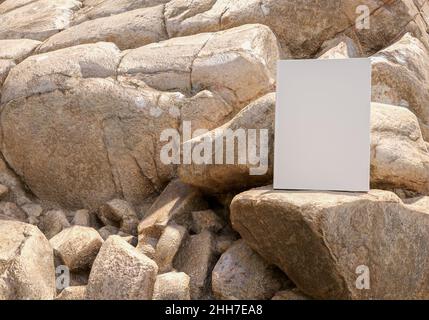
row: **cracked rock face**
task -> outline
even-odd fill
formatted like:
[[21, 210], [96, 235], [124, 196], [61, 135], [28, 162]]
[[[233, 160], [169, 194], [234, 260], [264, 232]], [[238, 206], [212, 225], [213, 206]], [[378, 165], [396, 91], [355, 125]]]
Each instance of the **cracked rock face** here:
[[[374, 190], [368, 194], [273, 191], [270, 186], [246, 192], [237, 196], [231, 206], [231, 217], [233, 225], [249, 245], [268, 261], [280, 267], [303, 292], [315, 298], [324, 299], [427, 299], [429, 295], [427, 269], [429, 264], [427, 243], [429, 235], [429, 217], [427, 209], [406, 205], [393, 193]], [[357, 269], [361, 266], [367, 266], [370, 271], [370, 290], [358, 290], [356, 284], [358, 278]]]
[[47, 239], [37, 227], [19, 222], [11, 221], [0, 221], [0, 300], [11, 299], [23, 300], [26, 299], [38, 300], [53, 299], [55, 294], [55, 276], [53, 251]]
[[[420, 129], [418, 120], [414, 114], [405, 108], [377, 103], [372, 103], [371, 129], [371, 183], [373, 187], [392, 189], [401, 188], [423, 194], [429, 192], [429, 153]], [[268, 167], [267, 173], [263, 175], [250, 175], [250, 170], [255, 167], [249, 161], [243, 165], [180, 165], [179, 170], [179, 175], [183, 181], [212, 193], [228, 192], [258, 186], [272, 182], [272, 173], [274, 149], [272, 144], [274, 127], [275, 94], [269, 94], [255, 101], [240, 112], [236, 117], [219, 129], [221, 131], [214, 131], [186, 142], [193, 150], [206, 140], [215, 144], [216, 139], [221, 139], [223, 133], [228, 129], [235, 130], [242, 128], [246, 130], [253, 129], [267, 129], [270, 140], [269, 148]], [[213, 158], [215, 158], [215, 148], [213, 148]]]

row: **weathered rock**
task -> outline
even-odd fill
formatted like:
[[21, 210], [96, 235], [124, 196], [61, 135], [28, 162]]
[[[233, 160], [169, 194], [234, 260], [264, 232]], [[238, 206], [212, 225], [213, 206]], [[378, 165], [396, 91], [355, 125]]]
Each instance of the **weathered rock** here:
[[[246, 192], [237, 196], [231, 206], [231, 218], [233, 226], [250, 246], [269, 262], [277, 265], [283, 270], [302, 292], [317, 299], [425, 299], [429, 296], [427, 271], [429, 262], [426, 243], [429, 236], [429, 216], [427, 210], [421, 210], [406, 205], [392, 192], [373, 190], [368, 194], [346, 193], [273, 191], [270, 186]], [[359, 285], [364, 280], [364, 286], [370, 286], [371, 290], [359, 290]]]
[[49, 240], [54, 251], [55, 255], [72, 271], [76, 271], [90, 269], [103, 243], [103, 240], [97, 231], [88, 227], [74, 226], [64, 230]]
[[115, 235], [119, 232], [119, 229], [117, 227], [113, 226], [106, 226], [99, 229], [98, 232], [103, 239], [103, 240], [107, 240], [110, 236]]
[[36, 1], [27, 1], [26, 5], [15, 8], [0, 15], [0, 39], [23, 39], [44, 40], [50, 36], [65, 28], [69, 25], [73, 11], [79, 8], [81, 3], [75, 0], [58, 0], [54, 1], [48, 0], [40, 0]]
[[86, 294], [86, 286], [72, 286], [65, 288], [56, 298], [56, 300], [85, 300]]
[[426, 140], [429, 140], [429, 50], [420, 41], [408, 33], [401, 38], [400, 40], [389, 47], [384, 49], [372, 57], [372, 100], [378, 102], [394, 105], [402, 106], [408, 108], [416, 114], [420, 121], [422, 131]]
[[24, 299], [38, 300], [53, 299], [55, 292], [55, 277], [53, 251], [48, 241], [42, 233], [34, 226], [18, 222], [6, 221], [0, 221], [0, 300], [26, 300]]
[[[409, 30], [424, 40], [427, 18], [421, 12], [421, 6], [417, 6], [415, 1], [405, 0], [390, 2], [367, 0], [352, 1], [326, 0], [317, 2], [311, 1], [287, 1], [267, 0], [262, 3], [257, 0], [234, 1], [222, 0], [172, 0], [166, 6], [166, 12], [167, 30], [170, 36], [180, 36], [231, 28], [248, 23], [261, 23], [271, 28], [284, 48], [291, 52], [294, 57], [300, 58], [313, 56], [323, 43], [341, 33], [354, 37], [359, 41], [365, 52], [373, 52], [389, 44], [405, 31]], [[364, 6], [370, 14], [370, 28], [359, 28], [362, 23], [361, 17], [366, 12], [356, 11]]]
[[221, 256], [212, 273], [212, 289], [216, 298], [222, 300], [262, 300], [271, 299], [276, 292], [280, 290], [286, 281], [286, 277], [275, 267], [269, 264], [262, 259], [259, 254], [253, 251], [243, 240], [239, 240]]
[[220, 95], [230, 105], [242, 105], [272, 90], [275, 80], [275, 68], [279, 56], [277, 40], [268, 27], [260, 25], [246, 25], [240, 27], [216, 33], [206, 33], [187, 37], [171, 39], [157, 44], [153, 44], [129, 51], [125, 55], [121, 62], [118, 70], [119, 74], [126, 74], [144, 81], [150, 86], [159, 90], [168, 91], [175, 90], [186, 93], [196, 92], [207, 89]]
[[356, 58], [361, 56], [360, 48], [358, 48], [356, 44], [353, 40], [346, 36], [341, 36], [334, 39], [326, 41], [322, 46], [321, 51], [318, 56], [319, 59], [337, 59], [352, 58]]
[[52, 36], [39, 47], [38, 52], [43, 52], [52, 51], [80, 44], [100, 42], [101, 41], [114, 42], [121, 50], [135, 48], [151, 43], [167, 39], [167, 37], [163, 20], [163, 6], [139, 9], [111, 16], [88, 21], [74, 26]]
[[139, 241], [142, 245], [149, 243], [156, 243], [169, 223], [174, 222], [181, 225], [190, 226], [191, 222], [191, 212], [196, 210], [205, 209], [206, 205], [205, 201], [202, 198], [200, 193], [197, 189], [184, 184], [178, 180], [174, 180], [169, 184], [155, 202], [147, 213], [145, 218], [140, 223], [138, 227], [139, 237]]
[[272, 299], [273, 300], [278, 300], [276, 301], [283, 300], [293, 300], [291, 301], [311, 300], [311, 298], [307, 296], [295, 288], [296, 289], [287, 290], [278, 292]]
[[[147, 89], [141, 89], [110, 79], [93, 78], [89, 79], [70, 78], [73, 83], [73, 89], [64, 91], [63, 89], [27, 98], [20, 98], [6, 104], [2, 111], [1, 122], [4, 136], [8, 137], [2, 143], [2, 151], [9, 164], [25, 180], [27, 185], [38, 198], [51, 201], [69, 209], [95, 209], [111, 199], [122, 198], [136, 206], [148, 196], [161, 189], [174, 175], [175, 167], [164, 163], [160, 160], [161, 146], [158, 139], [165, 128], [179, 128], [179, 119], [175, 113], [170, 111], [180, 104], [184, 96], [174, 93], [162, 93]], [[55, 85], [67, 86], [67, 82], [61, 75]], [[64, 56], [68, 64], [73, 62]], [[57, 54], [62, 50], [46, 54]], [[8, 90], [14, 90], [11, 83]], [[98, 75], [87, 72], [92, 77]], [[85, 56], [85, 50], [80, 54]]]
[[43, 212], [43, 209], [41, 205], [33, 203], [28, 203], [23, 205], [22, 204], [21, 208], [26, 214], [28, 218], [28, 223], [32, 224], [37, 226], [38, 225], [40, 221], [39, 219]]
[[[93, 5], [89, 5], [82, 9], [77, 12], [71, 24], [79, 24], [87, 20], [91, 20], [103, 17], [110, 16], [129, 11], [142, 8], [151, 7], [161, 4], [166, 3], [171, 0], [107, 0], [96, 3]], [[161, 22], [157, 20], [156, 24], [161, 24]]]
[[39, 41], [27, 39], [11, 39], [7, 40], [0, 40], [0, 59], [12, 60], [16, 63], [20, 62], [29, 56], [41, 42]]
[[120, 59], [120, 52], [114, 44], [110, 43], [98, 43], [77, 46], [39, 55], [29, 57], [13, 69], [3, 87], [2, 98], [2, 103], [23, 97], [30, 97], [37, 94], [52, 92], [58, 89], [65, 90], [73, 88], [77, 81], [77, 78], [104, 78], [116, 75], [116, 68]]
[[[0, 90], [1, 88], [1, 86], [7, 77], [10, 71], [15, 65], [15, 63], [11, 60], [0, 59]], [[1, 97], [1, 95], [0, 94], [0, 99]], [[1, 93], [1, 91], [0, 92]]]
[[190, 279], [188, 275], [184, 273], [171, 272], [157, 276], [154, 288], [153, 300], [190, 300]]
[[106, 225], [112, 225], [119, 228], [118, 229], [122, 232], [126, 233], [130, 235], [137, 235], [137, 227], [139, 222], [136, 214], [134, 210], [130, 205], [130, 204], [123, 200], [116, 199], [108, 202], [99, 208], [98, 215], [101, 221]]
[[225, 224], [219, 216], [212, 210], [207, 210], [203, 211], [198, 211], [192, 212], [192, 220], [193, 218], [192, 230], [196, 233], [200, 233], [205, 230], [208, 230], [214, 233], [218, 232], [223, 228]]
[[126, 299], [141, 300], [150, 300], [153, 294], [153, 290], [158, 270], [156, 263], [151, 260], [130, 245], [119, 236], [110, 236], [104, 243], [92, 267], [87, 288], [87, 298], [94, 300], [122, 300]]
[[7, 165], [4, 161], [2, 156], [0, 156], [0, 183], [8, 187], [9, 191], [8, 195], [5, 200], [16, 203], [17, 205], [22, 206], [26, 204], [32, 204], [32, 196], [27, 193], [24, 186], [19, 178]]
[[[417, 119], [409, 110], [401, 107], [372, 103], [371, 180], [373, 187], [382, 188], [400, 188], [426, 194], [429, 189], [429, 154], [421, 133]], [[240, 129], [245, 130], [245, 134], [249, 135], [249, 129], [268, 129], [268, 143], [265, 149], [261, 149], [260, 139], [258, 140], [256, 149], [261, 155], [268, 154], [268, 159], [265, 159], [267, 169], [264, 175], [252, 175], [252, 171], [258, 166], [251, 164], [248, 156], [246, 164], [239, 164], [238, 155], [247, 152], [247, 143], [239, 144], [234, 156], [235, 165], [223, 164], [214, 164], [210, 165], [202, 164], [180, 165], [179, 170], [180, 179], [184, 182], [212, 193], [220, 193], [260, 186], [266, 184], [272, 183], [273, 148], [275, 99], [275, 94], [269, 94], [252, 103], [244, 109], [231, 121], [218, 129], [186, 142], [182, 148], [194, 150], [207, 142], [213, 146], [211, 158], [216, 159], [216, 154], [224, 154], [228, 143], [220, 144], [228, 129], [235, 133]]]
[[179, 251], [175, 259], [174, 264], [175, 269], [185, 273], [190, 276], [190, 287], [191, 297], [193, 300], [197, 299], [201, 299], [207, 296], [210, 282], [210, 274], [213, 268], [215, 262], [214, 241], [213, 235], [209, 231], [205, 231], [197, 235], [190, 236], [184, 245]]
[[193, 129], [201, 130], [202, 129], [211, 130], [227, 122], [236, 113], [233, 106], [229, 104], [219, 95], [207, 90], [203, 90], [196, 94], [196, 95], [185, 101], [181, 108], [181, 116], [182, 122], [187, 121], [191, 123]]
[[172, 267], [173, 261], [178, 251], [187, 232], [186, 228], [182, 226], [171, 224], [166, 227], [160, 238], [156, 246], [155, 257], [155, 261], [157, 264], [159, 269], [159, 273], [166, 273], [172, 270], [173, 266]]
[[11, 220], [23, 222], [27, 222], [27, 216], [25, 212], [14, 203], [8, 202], [2, 202], [4, 201], [0, 202], [0, 220]]
[[406, 190], [410, 190], [425, 194], [429, 191], [429, 155], [428, 150], [422, 136], [417, 118], [408, 110], [404, 108], [373, 103], [371, 119], [372, 125], [371, 162], [371, 183], [373, 187], [382, 188], [402, 188]]
[[61, 210], [52, 210], [43, 214], [40, 218], [39, 227], [48, 239], [50, 239], [59, 233], [63, 230], [70, 227], [70, 224], [66, 217], [65, 213]]
[[222, 255], [224, 253], [237, 241], [237, 237], [236, 237], [233, 235], [221, 235], [216, 237], [215, 248], [216, 252], [218, 255]]
[[75, 212], [74, 217], [72, 221], [72, 225], [87, 227], [91, 227], [91, 220], [89, 211], [85, 209], [83, 209]]
[[0, 184], [0, 200], [4, 200], [4, 198], [8, 196], [9, 192], [9, 188], [7, 186], [3, 185]]
[[[244, 190], [256, 186], [264, 185], [272, 181], [273, 169], [272, 171], [273, 154], [275, 99], [275, 94], [271, 93], [262, 97], [250, 104], [238, 114], [232, 120], [221, 127], [206, 134], [185, 142], [181, 149], [190, 149], [192, 152], [202, 144], [207, 142], [212, 145], [211, 156], [211, 164], [206, 163], [202, 164], [181, 164], [178, 171], [181, 181], [200, 188], [208, 192], [219, 193], [235, 190]], [[247, 155], [247, 143], [236, 144], [234, 138], [229, 141], [225, 137], [229, 131], [240, 136], [240, 131], [244, 131], [243, 135], [249, 136], [249, 130], [258, 130], [260, 129], [267, 129], [268, 146], [263, 145], [261, 150], [260, 138], [256, 140], [257, 143], [256, 150], [259, 150], [261, 155], [269, 152], [268, 159], [261, 159], [260, 163], [254, 165], [250, 163], [250, 159]], [[233, 149], [232, 144], [235, 144], [237, 152], [234, 153], [233, 163], [226, 164], [222, 156], [222, 163], [216, 160], [219, 156], [227, 154], [227, 148]], [[252, 170], [258, 170], [258, 166], [263, 169], [264, 165], [267, 169], [265, 174], [252, 175]], [[246, 163], [243, 164], [239, 162], [239, 155], [245, 154]]]

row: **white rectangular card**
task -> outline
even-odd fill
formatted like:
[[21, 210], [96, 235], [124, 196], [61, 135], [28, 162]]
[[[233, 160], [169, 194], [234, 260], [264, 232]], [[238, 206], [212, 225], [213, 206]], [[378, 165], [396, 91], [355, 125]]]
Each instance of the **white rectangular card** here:
[[370, 179], [370, 112], [371, 90], [371, 66], [370, 59], [340, 59], [336, 60], [298, 60], [278, 61], [275, 143], [274, 189], [342, 191], [364, 192], [369, 191]]

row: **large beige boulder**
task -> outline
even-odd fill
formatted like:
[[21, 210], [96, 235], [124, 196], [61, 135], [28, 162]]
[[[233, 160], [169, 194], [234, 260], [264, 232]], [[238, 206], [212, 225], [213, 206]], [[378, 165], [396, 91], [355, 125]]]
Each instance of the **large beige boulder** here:
[[429, 193], [429, 155], [428, 150], [421, 133], [418, 120], [415, 115], [405, 108], [373, 103], [372, 108], [371, 122], [372, 126], [371, 161], [371, 184], [375, 187], [386, 188], [399, 188], [425, 194]]
[[216, 298], [222, 300], [264, 300], [271, 299], [283, 286], [286, 282], [286, 278], [275, 266], [271, 265], [263, 260], [258, 253], [254, 252], [243, 240], [239, 240], [222, 255], [212, 272], [212, 289]]
[[5, 221], [0, 221], [0, 300], [27, 300], [25, 299], [38, 300], [53, 299], [55, 294], [55, 276], [53, 251], [48, 241], [37, 227], [19, 222]]
[[176, 270], [186, 273], [190, 278], [190, 291], [191, 299], [196, 300], [211, 298], [209, 297], [210, 276], [214, 266], [216, 257], [215, 248], [214, 237], [212, 233], [208, 231], [205, 231], [199, 234], [190, 236], [180, 250], [177, 255], [174, 262], [174, 266]]
[[97, 231], [91, 228], [78, 226], [74, 226], [64, 230], [49, 240], [54, 252], [55, 256], [59, 258], [61, 262], [65, 264], [71, 271], [88, 270], [90, 269], [103, 243], [103, 240]]
[[166, 3], [171, 0], [103, 0], [90, 0], [89, 3], [85, 3], [85, 7], [78, 11], [75, 15], [72, 22], [73, 25], [80, 24], [87, 20], [92, 20], [103, 17], [117, 15], [121, 13], [137, 9], [151, 7], [161, 4]]
[[[179, 120], [174, 107], [180, 104], [184, 96], [174, 93], [163, 93], [147, 89], [142, 89], [110, 79], [93, 78], [89, 79], [71, 78], [60, 75], [57, 79], [47, 76], [45, 84], [53, 79], [49, 88], [52, 92], [14, 100], [3, 106], [1, 121], [4, 138], [2, 151], [9, 164], [17, 174], [24, 178], [27, 185], [38, 198], [54, 202], [71, 209], [91, 208], [95, 209], [111, 199], [122, 198], [134, 205], [161, 189], [174, 175], [174, 166], [161, 162], [159, 137], [164, 128], [179, 128]], [[22, 92], [35, 91], [43, 91], [49, 87], [22, 87]], [[10, 85], [8, 90], [11, 95], [17, 94], [20, 90], [16, 82], [16, 86]], [[71, 86], [68, 90], [55, 90], [55, 86]], [[41, 83], [34, 74], [35, 81]]]
[[12, 60], [17, 63], [21, 62], [23, 60], [29, 56], [41, 42], [36, 40], [24, 39], [11, 39], [7, 40], [0, 40], [0, 59], [8, 59]]
[[[1, 88], [1, 86], [7, 77], [11, 69], [16, 65], [12, 60], [2, 59], [0, 57], [0, 90]], [[0, 91], [0, 100], [1, 98], [1, 90]]]
[[119, 236], [110, 236], [104, 243], [92, 267], [87, 288], [87, 298], [93, 300], [152, 300], [153, 290], [158, 270], [156, 263], [151, 260], [142, 253], [130, 245]]
[[[297, 58], [313, 56], [325, 41], [331, 39], [340, 33], [345, 33], [357, 40], [366, 52], [374, 52], [395, 40], [399, 35], [408, 30], [424, 39], [428, 14], [422, 13], [422, 6], [428, 4], [417, 5], [416, 1], [406, 0], [392, 2], [370, 0], [326, 1], [319, 2], [311, 1], [289, 1], [267, 0], [262, 3], [258, 0], [243, 0], [239, 1], [219, 0], [172, 0], [166, 6], [166, 12], [167, 30], [170, 36], [180, 36], [231, 28], [248, 23], [258, 23], [265, 24], [273, 30], [286, 52], [290, 51]], [[363, 21], [359, 17], [366, 13], [370, 13], [369, 28], [359, 28]]]
[[156, 276], [156, 281], [154, 287], [153, 300], [190, 300], [190, 277], [186, 274], [182, 272], [181, 273], [175, 272], [171, 272]]
[[167, 38], [163, 17], [163, 5], [158, 7], [146, 8], [134, 10], [111, 16], [84, 22], [69, 28], [52, 36], [39, 47], [38, 52], [44, 52], [56, 50], [80, 44], [93, 43], [103, 41], [113, 42], [121, 49], [126, 49], [139, 47], [154, 42], [158, 42]]
[[378, 102], [406, 107], [416, 114], [419, 119], [424, 137], [429, 141], [429, 51], [418, 39], [407, 33], [397, 42], [381, 51], [372, 57], [372, 76], [373, 80], [372, 89], [372, 100]]
[[[207, 158], [211, 159], [211, 164], [207, 163], [201, 164], [193, 162], [192, 164], [181, 164], [178, 171], [181, 181], [202, 189], [211, 193], [219, 193], [237, 190], [242, 190], [257, 186], [264, 185], [272, 181], [273, 172], [272, 165], [273, 164], [274, 132], [275, 94], [271, 93], [262, 97], [251, 103], [226, 124], [208, 133], [195, 138], [184, 143], [181, 149], [185, 150], [191, 149], [193, 154], [195, 149], [207, 142], [212, 146], [212, 150], [204, 151], [205, 152], [212, 152]], [[225, 137], [229, 131], [233, 133], [239, 133], [244, 130], [244, 134], [247, 138], [249, 130], [261, 130], [267, 130], [268, 145], [263, 145], [261, 149], [260, 139], [257, 139], [256, 150], [263, 150], [261, 154], [268, 153], [268, 158], [264, 159], [266, 163], [252, 164], [248, 155], [247, 143], [237, 143], [237, 139], [228, 141]], [[234, 145], [236, 151], [233, 155], [233, 163], [227, 163], [224, 157], [220, 163], [216, 161], [217, 158], [227, 153], [227, 150], [234, 150]], [[265, 172], [255, 174], [251, 174], [252, 171], [266, 166]], [[239, 155], [245, 155], [245, 162], [241, 163], [239, 160]]]
[[[394, 189], [398, 188], [424, 194], [429, 193], [429, 154], [421, 133], [418, 121], [415, 115], [405, 108], [376, 103], [372, 103], [372, 110], [371, 123], [372, 127], [371, 158], [371, 182], [374, 187]], [[261, 143], [258, 139], [256, 151], [268, 154], [267, 163], [268, 169], [261, 175], [251, 174], [256, 166], [251, 162], [249, 156], [244, 164], [240, 164], [237, 157], [243, 153], [247, 155], [246, 150], [247, 144], [238, 144], [238, 148], [234, 154], [234, 165], [227, 164], [207, 165], [193, 164], [189, 165], [183, 164], [179, 166], [179, 175], [182, 181], [189, 184], [203, 189], [211, 193], [219, 193], [245, 189], [251, 187], [272, 183], [273, 147], [275, 100], [275, 94], [269, 94], [252, 103], [244, 109], [232, 120], [218, 129], [186, 142], [183, 148], [194, 150], [207, 142], [213, 146], [211, 158], [215, 159], [217, 154], [226, 154], [227, 143], [219, 143], [229, 129], [235, 132], [239, 129], [244, 130], [247, 137], [251, 129], [267, 129], [268, 142], [265, 149], [261, 149]]]
[[25, 60], [13, 69], [3, 87], [2, 98], [1, 102], [6, 103], [12, 100], [23, 97], [30, 97], [37, 94], [48, 93], [60, 89], [64, 90], [73, 88], [78, 78], [104, 78], [115, 75], [117, 66], [120, 60], [120, 51], [113, 43], [98, 43], [96, 44], [82, 45], [44, 54], [31, 56]]
[[[45, 40], [50, 36], [67, 27], [71, 20], [74, 10], [80, 9], [81, 2], [74, 0], [39, 0], [37, 1], [18, 1], [26, 5], [21, 6], [17, 6], [12, 10], [0, 14], [0, 39], [22, 39]], [[10, 3], [9, 2], [1, 4], [4, 6]]]
[[233, 226], [250, 246], [269, 262], [278, 265], [302, 291], [314, 298], [327, 299], [425, 299], [429, 297], [428, 269], [429, 259], [427, 243], [429, 235], [429, 210], [406, 205], [393, 192], [373, 190], [368, 193], [346, 193], [273, 191], [271, 187], [264, 187], [246, 192], [237, 196], [231, 206], [231, 218]]
[[241, 105], [262, 95], [272, 89], [275, 82], [275, 73], [276, 65], [279, 55], [277, 41], [270, 29], [262, 25], [246, 25], [237, 28], [215, 33], [204, 33], [193, 36], [177, 38], [131, 50], [126, 53], [119, 66], [118, 73], [142, 80], [150, 86], [159, 90], [177, 90], [184, 93], [189, 93], [206, 89], [219, 94], [228, 103], [234, 106]]

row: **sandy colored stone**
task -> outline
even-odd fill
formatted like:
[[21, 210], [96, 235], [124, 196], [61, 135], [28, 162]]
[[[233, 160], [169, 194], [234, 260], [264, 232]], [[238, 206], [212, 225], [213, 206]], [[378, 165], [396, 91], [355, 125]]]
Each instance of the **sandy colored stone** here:
[[117, 227], [113, 226], [106, 226], [99, 229], [98, 232], [103, 239], [103, 240], [107, 240], [111, 235], [116, 235], [119, 231], [119, 229]]
[[170, 0], [108, 0], [102, 1], [96, 0], [95, 3], [86, 4], [85, 8], [78, 11], [75, 15], [72, 22], [73, 25], [80, 24], [87, 20], [92, 20], [103, 17], [115, 15], [125, 12], [137, 9], [151, 7], [166, 3]]
[[61, 292], [56, 298], [56, 300], [85, 300], [86, 294], [86, 286], [70, 286], [61, 291]]
[[28, 222], [26, 213], [14, 203], [1, 201], [0, 204], [0, 220], [10, 220], [24, 222]]
[[81, 45], [52, 52], [29, 57], [12, 70], [8, 79], [4, 84], [2, 92], [2, 103], [6, 103], [9, 101], [22, 97], [30, 97], [37, 94], [52, 92], [58, 89], [69, 89], [74, 86], [78, 78], [103, 78], [115, 75], [117, 65], [120, 59], [120, 52], [114, 44], [110, 43], [99, 43], [95, 44]]
[[[0, 89], [1, 87], [1, 86], [6, 79], [8, 75], [10, 70], [15, 66], [15, 64], [12, 60], [0, 59]], [[0, 99], [1, 97], [1, 91], [0, 93]]]
[[92, 267], [87, 288], [87, 298], [93, 300], [150, 300], [153, 294], [153, 290], [158, 270], [156, 263], [134, 248], [119, 236], [110, 236], [104, 243]]
[[[181, 149], [187, 148], [193, 150], [205, 141], [211, 141], [212, 149], [212, 164], [181, 164], [178, 171], [180, 179], [184, 182], [202, 189], [211, 193], [218, 193], [227, 192], [233, 190], [244, 190], [256, 186], [263, 185], [272, 181], [273, 169], [272, 171], [273, 156], [272, 151], [274, 147], [274, 126], [275, 94], [271, 93], [260, 98], [250, 104], [240, 112], [230, 121], [224, 125], [206, 134], [185, 142]], [[258, 166], [251, 165], [247, 156], [247, 144], [239, 144], [235, 143], [237, 151], [234, 154], [234, 164], [215, 164], [216, 153], [225, 155], [227, 148], [225, 134], [229, 129], [233, 132], [244, 129], [247, 136], [250, 129], [268, 129], [268, 133], [269, 144], [267, 147], [269, 152], [269, 156], [266, 162], [267, 169], [265, 174], [261, 175], [251, 175], [251, 170], [257, 169]], [[238, 159], [238, 154], [246, 152], [247, 164], [239, 164]], [[260, 140], [257, 138], [257, 150], [260, 150]]]
[[97, 231], [88, 227], [74, 226], [64, 230], [49, 240], [55, 254], [71, 271], [90, 269], [95, 258], [103, 243], [103, 240]]
[[137, 235], [137, 226], [139, 222], [136, 214], [134, 210], [130, 204], [123, 200], [115, 199], [108, 202], [99, 208], [98, 212], [98, 216], [102, 222], [106, 225], [112, 225], [118, 227], [119, 230], [130, 235]]
[[205, 230], [208, 230], [214, 233], [218, 232], [223, 228], [225, 224], [219, 216], [212, 210], [207, 210], [203, 211], [196, 211], [192, 212], [192, 220], [193, 218], [192, 230], [196, 233], [200, 233]]
[[48, 241], [37, 227], [19, 222], [5, 221], [0, 221], [0, 300], [49, 300], [54, 298], [55, 290], [55, 276], [53, 251]]
[[[426, 241], [429, 234], [429, 211], [407, 206], [394, 194], [387, 191], [373, 190], [367, 194], [349, 193], [273, 191], [271, 187], [264, 187], [246, 192], [237, 196], [231, 206], [231, 218], [233, 226], [241, 235], [245, 241], [267, 261], [276, 265], [282, 269], [303, 293], [318, 299], [427, 299], [429, 293], [427, 272], [428, 260]], [[369, 270], [370, 290], [359, 290], [357, 284], [360, 275], [359, 270]]]
[[177, 222], [178, 224], [191, 226], [191, 212], [196, 210], [203, 209], [207, 204], [202, 200], [202, 196], [198, 189], [189, 186], [178, 180], [173, 180], [164, 190], [148, 211], [145, 218], [141, 221], [138, 227], [139, 237], [139, 242], [143, 243], [151, 243], [155, 238], [155, 244], [160, 237], [167, 226], [171, 222]]
[[[373, 187], [394, 189], [399, 188], [425, 194], [429, 191], [429, 154], [421, 133], [418, 120], [410, 111], [402, 107], [372, 103], [371, 128], [372, 133], [371, 150], [371, 183]], [[245, 108], [232, 120], [220, 128], [207, 134], [185, 142], [192, 151], [204, 141], [210, 141], [213, 146], [213, 160], [217, 152], [222, 155], [222, 150], [216, 151], [216, 140], [223, 139], [226, 130], [249, 129], [268, 129], [268, 167], [265, 175], [252, 175], [251, 170], [257, 167], [249, 163], [249, 158], [246, 165], [236, 165], [239, 163], [237, 158], [241, 149], [235, 152], [235, 165], [203, 165], [195, 164], [179, 166], [179, 175], [182, 181], [211, 193], [220, 193], [246, 189], [272, 183], [272, 175], [273, 155], [275, 95], [269, 94], [255, 101]], [[260, 152], [259, 139], [256, 151]], [[226, 142], [223, 151], [225, 155]], [[240, 148], [246, 147], [244, 143]]]
[[295, 288], [296, 289], [287, 290], [276, 293], [272, 300], [278, 301], [285, 300], [294, 301], [311, 300], [311, 298], [307, 296]]
[[50, 36], [65, 28], [69, 25], [74, 10], [76, 10], [80, 7], [81, 3], [75, 0], [40, 0], [28, 2], [25, 6], [17, 7], [13, 10], [8, 11], [0, 15], [0, 39], [30, 39], [42, 41], [46, 39]]
[[39, 227], [48, 239], [50, 239], [59, 233], [63, 230], [69, 228], [70, 224], [63, 210], [52, 210], [45, 213], [40, 217], [39, 221]]
[[281, 289], [286, 280], [286, 276], [280, 272], [277, 268], [269, 264], [262, 259], [259, 254], [253, 251], [243, 240], [239, 240], [234, 244], [221, 256], [212, 272], [212, 289], [216, 298], [220, 300], [264, 300], [272, 298], [275, 293]]
[[386, 104], [402, 106], [408, 108], [415, 113], [419, 120], [423, 134], [427, 141], [429, 137], [429, 51], [418, 39], [407, 33], [401, 39], [390, 46], [382, 50], [372, 57], [372, 100]]
[[374, 187], [383, 188], [400, 188], [415, 191], [419, 193], [426, 194], [429, 189], [429, 153], [421, 133], [418, 120], [415, 115], [405, 108], [373, 103], [371, 119], [372, 127], [371, 160], [371, 183]]
[[322, 47], [321, 51], [318, 55], [318, 59], [338, 59], [357, 58], [361, 56], [361, 50], [356, 44], [353, 40], [348, 37], [343, 35], [333, 39], [325, 41]]
[[176, 270], [186, 273], [190, 278], [190, 285], [191, 299], [196, 300], [207, 297], [210, 280], [210, 275], [215, 263], [214, 238], [212, 234], [208, 231], [205, 231], [197, 235], [190, 236], [177, 255], [174, 262], [174, 266]]
[[71, 27], [63, 31], [52, 36], [38, 48], [38, 52], [43, 52], [52, 51], [80, 44], [101, 42], [99, 41], [114, 42], [121, 50], [135, 48], [151, 43], [161, 41], [167, 39], [163, 19], [163, 6], [156, 7], [139, 9], [126, 12], [85, 22]]
[[16, 63], [20, 62], [29, 56], [41, 42], [36, 40], [26, 39], [10, 39], [8, 40], [0, 40], [0, 59], [7, 59], [12, 60]]
[[247, 25], [216, 33], [205, 33], [192, 36], [176, 38], [128, 51], [122, 60], [118, 70], [119, 74], [125, 74], [142, 80], [152, 87], [161, 90], [172, 90], [184, 92], [198, 91], [206, 89], [218, 94], [230, 105], [239, 105], [256, 98], [272, 89], [275, 81], [275, 68], [279, 56], [277, 40], [272, 32], [266, 26], [258, 25]]
[[86, 227], [91, 227], [91, 220], [89, 211], [85, 209], [81, 209], [83, 210], [79, 210], [74, 213], [74, 217], [72, 221], [72, 225], [74, 225]]
[[173, 268], [173, 261], [181, 245], [183, 240], [187, 233], [187, 229], [185, 227], [173, 224], [167, 226], [159, 239], [156, 246], [155, 257], [155, 261], [158, 266], [160, 274], [170, 272]]
[[190, 300], [190, 279], [188, 275], [184, 273], [171, 272], [157, 276], [154, 288], [153, 300]]
[[[122, 198], [137, 207], [145, 198], [162, 189], [173, 176], [175, 171], [174, 166], [164, 164], [160, 159], [161, 147], [159, 137], [164, 128], [179, 128], [179, 116], [174, 112], [184, 97], [175, 93], [163, 93], [143, 88], [138, 88], [115, 80], [96, 78], [87, 79], [73, 78], [73, 90], [58, 90], [40, 95], [15, 100], [5, 105], [2, 111], [1, 122], [5, 139], [2, 148], [2, 152], [15, 172], [22, 176], [31, 190], [38, 198], [56, 203], [66, 208], [74, 210], [83, 208], [96, 209], [111, 199]], [[54, 82], [64, 87], [67, 81]]]

